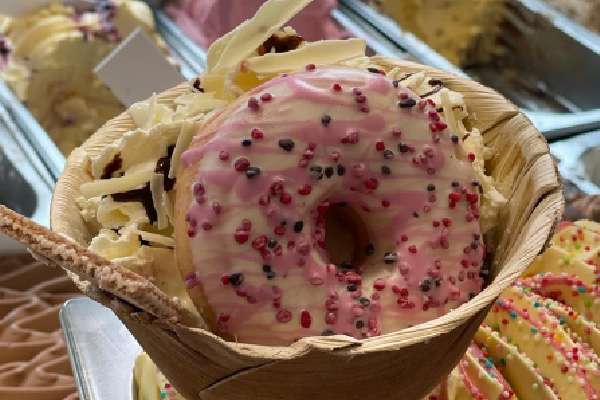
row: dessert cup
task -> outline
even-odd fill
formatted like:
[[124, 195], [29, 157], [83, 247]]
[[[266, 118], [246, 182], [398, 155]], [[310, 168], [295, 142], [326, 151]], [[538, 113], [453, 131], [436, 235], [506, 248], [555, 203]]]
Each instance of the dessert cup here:
[[[494, 91], [475, 82], [418, 64], [375, 57], [377, 64], [398, 67], [405, 73], [424, 72], [431, 78], [442, 80], [446, 87], [463, 95], [465, 103], [476, 119], [473, 127], [479, 129], [486, 145], [493, 148], [495, 156], [486, 163], [486, 169], [509, 202], [500, 212], [497, 225], [487, 239], [493, 249], [491, 256], [492, 281], [484, 290], [467, 303], [439, 318], [397, 332], [362, 340], [341, 336], [303, 338], [289, 346], [273, 347], [227, 341], [204, 329], [204, 322], [187, 313], [145, 278], [109, 262], [85, 249], [92, 237], [79, 211], [76, 200], [80, 195], [80, 185], [93, 179], [88, 171], [87, 156], [93, 156], [136, 126], [129, 113], [124, 113], [108, 122], [68, 158], [66, 167], [55, 189], [52, 207], [52, 229], [56, 234], [41, 231], [26, 221], [6, 212], [1, 225], [12, 229], [38, 253], [67, 269], [86, 294], [111, 308], [125, 324], [173, 385], [188, 399], [307, 398], [321, 399], [356, 398], [377, 399], [389, 397], [391, 393], [400, 393], [402, 398], [417, 399], [424, 395], [449, 372], [463, 354], [494, 299], [520, 275], [528, 265], [545, 247], [562, 214], [563, 200], [559, 178], [544, 138], [515, 106]], [[156, 96], [160, 104], [172, 104], [177, 96], [186, 92], [192, 83], [186, 83]], [[35, 239], [41, 233], [43, 240]]]

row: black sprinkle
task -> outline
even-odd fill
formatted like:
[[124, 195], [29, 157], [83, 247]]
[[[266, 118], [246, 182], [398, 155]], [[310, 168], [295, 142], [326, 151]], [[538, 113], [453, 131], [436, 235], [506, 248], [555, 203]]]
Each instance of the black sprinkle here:
[[421, 291], [426, 292], [427, 292], [431, 289], [431, 285], [432, 283], [430, 279], [427, 278], [422, 281], [421, 282], [419, 286], [420, 286]]
[[354, 292], [358, 289], [356, 284], [350, 284], [348, 285], [347, 286], [347, 290], [350, 292]]
[[394, 154], [392, 150], [386, 149], [385, 151], [384, 149], [383, 156], [384, 158], [389, 160], [394, 158]]
[[321, 334], [321, 336], [331, 336], [335, 335], [335, 332], [329, 329], [324, 330]]
[[339, 164], [337, 166], [337, 172], [338, 176], [343, 176], [345, 174], [346, 170], [346, 169], [343, 165]]
[[375, 251], [375, 248], [373, 244], [371, 243], [370, 243], [366, 246], [365, 251], [366, 255], [373, 255]]
[[455, 188], [458, 187], [460, 186], [458, 185], [460, 185], [458, 181], [452, 181], [451, 184], [451, 186]]
[[474, 240], [480, 240], [480, 234], [476, 233], [474, 234], [473, 235]]
[[273, 239], [269, 239], [267, 243], [267, 246], [271, 249], [275, 248], [277, 246], [278, 242], [278, 241]]
[[271, 266], [266, 264], [262, 266], [262, 268], [263, 272], [267, 273], [272, 271]]
[[276, 275], [275, 272], [271, 271], [266, 274], [267, 279], [270, 280], [274, 279]]
[[469, 295], [469, 300], [474, 299], [472, 298], [476, 297], [477, 293], [473, 292], [470, 292]]
[[381, 173], [384, 175], [389, 175], [391, 174], [391, 170], [387, 165], [386, 167], [385, 165], [381, 167]]
[[416, 104], [416, 100], [411, 98], [405, 100], [403, 100], [398, 103], [398, 106], [401, 108], [411, 108], [415, 106]]
[[397, 254], [392, 252], [386, 252], [383, 259], [385, 264], [392, 264], [396, 262], [398, 257], [397, 258]]
[[413, 211], [413, 217], [415, 218], [419, 218], [419, 213], [415, 211], [414, 213]]
[[437, 79], [430, 79], [428, 82], [428, 84], [433, 86], [437, 85], [441, 85], [444, 83], [441, 80]]
[[337, 266], [341, 269], [345, 270], [349, 270], [353, 268], [353, 265], [351, 263], [347, 262], [343, 261], [345, 262], [342, 262]]
[[332, 119], [330, 115], [325, 115], [321, 117], [321, 122], [324, 127], [328, 127], [331, 122]]
[[398, 145], [398, 149], [401, 153], [405, 153], [409, 151], [409, 146], [403, 143], [399, 143]]
[[288, 152], [291, 152], [293, 149], [295, 145], [294, 141], [291, 139], [280, 139], [278, 143], [279, 147]]
[[368, 307], [370, 304], [370, 300], [368, 298], [364, 297], [360, 297], [359, 300], [360, 304], [364, 307]]
[[479, 242], [474, 240], [475, 241], [471, 242], [471, 248], [475, 250], [476, 249], [479, 247]]
[[327, 178], [331, 178], [333, 176], [334, 172], [334, 168], [330, 166], [327, 166], [324, 171]]
[[376, 68], [368, 67], [370, 68], [367, 68], [368, 71], [372, 73], [380, 73], [380, 70]]
[[408, 73], [398, 81], [403, 81], [409, 78], [414, 74], [412, 73]]
[[259, 175], [260, 175], [261, 171], [259, 167], [248, 167], [245, 173], [248, 179], [251, 179]]
[[309, 170], [312, 177], [319, 180], [323, 178], [323, 168], [320, 166], [318, 166], [314, 165], [316, 166], [311, 166]]
[[356, 328], [358, 329], [362, 329], [364, 326], [365, 325], [363, 320], [357, 320], [355, 324]]
[[451, 138], [452, 143], [457, 144], [458, 144], [459, 140], [458, 136], [456, 135], [452, 135]]
[[294, 230], [297, 234], [298, 233], [302, 232], [303, 228], [303, 221], [296, 221], [294, 224]]
[[229, 276], [229, 282], [230, 282], [232, 286], [237, 287], [241, 285], [243, 283], [244, 279], [244, 275], [241, 273], [234, 273]]
[[428, 183], [427, 190], [428, 191], [435, 191], [436, 188], [434, 184], [430, 183], [429, 185]]
[[394, 88], [398, 88], [399, 86], [399, 82], [398, 80], [394, 80], [392, 83]]
[[252, 143], [251, 139], [244, 139], [241, 141], [241, 145], [245, 147], [248, 147], [252, 145]]

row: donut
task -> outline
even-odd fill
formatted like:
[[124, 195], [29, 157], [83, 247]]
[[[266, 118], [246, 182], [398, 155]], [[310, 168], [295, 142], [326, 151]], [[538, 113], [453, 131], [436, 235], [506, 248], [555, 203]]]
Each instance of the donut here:
[[340, 334], [361, 339], [395, 331], [441, 316], [469, 299], [481, 290], [485, 247], [479, 222], [481, 185], [472, 163], [476, 155], [463, 150], [462, 137], [450, 131], [433, 100], [424, 100], [403, 85], [403, 81], [389, 79], [383, 70], [340, 66], [317, 67], [309, 64], [304, 70], [278, 76], [244, 94], [202, 127], [182, 156], [177, 178], [176, 221], [175, 229], [177, 262], [192, 300], [209, 325], [225, 337], [250, 344], [287, 345], [301, 337]]

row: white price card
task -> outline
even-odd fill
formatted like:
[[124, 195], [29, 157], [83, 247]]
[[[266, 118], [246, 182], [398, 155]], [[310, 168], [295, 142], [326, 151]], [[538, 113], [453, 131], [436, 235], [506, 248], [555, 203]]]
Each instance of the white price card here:
[[101, 81], [105, 83], [122, 103], [127, 106], [150, 97], [153, 93], [158, 93], [175, 86], [185, 80], [177, 68], [168, 61], [165, 54], [161, 51], [149, 35], [142, 28], [136, 28], [122, 43], [97, 65], [94, 71]]

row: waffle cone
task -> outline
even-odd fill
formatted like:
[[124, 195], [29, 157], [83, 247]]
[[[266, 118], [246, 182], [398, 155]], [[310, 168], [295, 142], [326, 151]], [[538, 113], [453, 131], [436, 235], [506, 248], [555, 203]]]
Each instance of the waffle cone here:
[[[418, 64], [376, 57], [377, 64], [400, 67], [407, 72], [424, 72], [432, 78], [442, 80], [449, 89], [462, 93], [470, 114], [474, 116], [474, 127], [480, 130], [487, 146], [493, 148], [495, 157], [485, 165], [508, 200], [488, 241], [492, 248], [492, 283], [471, 301], [437, 319], [397, 332], [362, 340], [341, 336], [304, 338], [288, 347], [275, 347], [229, 342], [202, 328], [202, 321], [192, 320], [146, 279], [90, 254], [85, 248], [91, 238], [75, 202], [81, 184], [91, 180], [85, 154], [95, 155], [135, 125], [129, 114], [124, 113], [108, 122], [68, 158], [65, 170], [55, 189], [51, 217], [54, 234], [44, 233], [45, 249], [39, 246], [33, 250], [68, 269], [90, 296], [113, 309], [179, 392], [189, 399], [241, 400], [256, 399], [373, 399], [390, 398], [419, 399], [450, 371], [463, 353], [493, 300], [520, 275], [532, 260], [544, 249], [561, 217], [564, 203], [559, 178], [544, 138], [515, 106], [496, 92], [475, 82]], [[85, 254], [86, 263], [73, 264], [71, 259], [47, 253], [48, 243], [54, 243], [55, 248], [67, 247], [74, 254]], [[101, 275], [90, 273], [96, 263], [124, 279], [109, 287]], [[170, 103], [187, 88], [185, 84], [158, 95], [159, 102]]]

